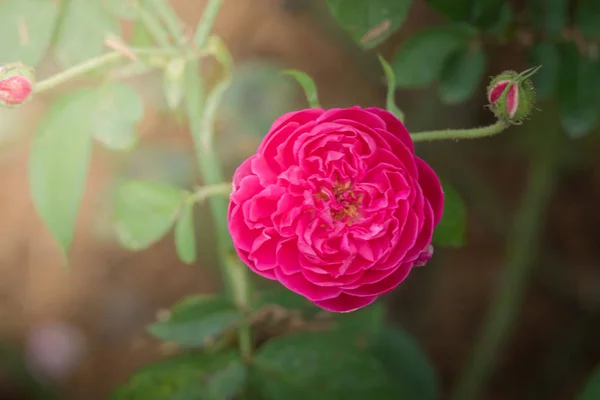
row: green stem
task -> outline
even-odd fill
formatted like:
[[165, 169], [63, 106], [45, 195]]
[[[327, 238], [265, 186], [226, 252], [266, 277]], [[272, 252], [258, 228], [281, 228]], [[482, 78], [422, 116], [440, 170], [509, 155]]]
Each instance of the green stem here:
[[166, 28], [168, 32], [171, 37], [176, 39], [180, 43], [184, 40], [184, 35], [181, 21], [178, 17], [173, 9], [167, 1], [168, 0], [150, 0], [150, 4], [154, 9], [154, 14], [160, 16], [164, 22]]
[[158, 19], [153, 15], [144, 9], [145, 8], [139, 7], [139, 16], [141, 21], [155, 41], [158, 45], [164, 48], [173, 48], [173, 45], [170, 40], [167, 32]]
[[224, 182], [219, 184], [206, 185], [199, 188], [192, 194], [188, 200], [192, 202], [202, 202], [213, 196], [219, 195], [228, 196], [231, 192], [232, 187], [230, 182]]
[[194, 37], [194, 42], [197, 48], [203, 48], [210, 33], [214, 24], [214, 22], [221, 6], [223, 0], [210, 0], [204, 10], [203, 15], [199, 23]]
[[412, 141], [415, 142], [440, 140], [465, 139], [471, 139], [487, 137], [495, 135], [507, 129], [510, 125], [500, 122], [498, 122], [492, 125], [483, 127], [468, 129], [451, 129], [419, 132], [411, 134]]
[[[74, 66], [44, 80], [40, 81], [36, 84], [34, 89], [35, 93], [40, 93], [55, 88], [61, 84], [85, 74], [89, 72], [103, 67], [126, 57], [120, 52], [116, 51], [101, 55], [97, 57]], [[159, 49], [145, 48], [131, 48], [130, 50], [139, 55], [161, 55], [176, 54], [172, 51]]]
[[481, 398], [479, 394], [493, 372], [500, 351], [510, 333], [516, 319], [534, 263], [534, 258], [544, 221], [544, 213], [554, 186], [554, 170], [553, 153], [555, 145], [557, 134], [545, 135], [539, 146], [530, 171], [521, 205], [517, 212], [507, 248], [508, 259], [502, 280], [485, 319], [481, 335], [474, 348], [465, 370], [458, 382], [452, 397], [455, 400], [467, 400]]
[[[205, 185], [215, 185], [224, 183], [224, 179], [218, 152], [214, 147], [212, 124], [207, 124], [206, 120], [211, 118], [210, 113], [215, 110], [207, 110], [203, 87], [199, 74], [199, 65], [198, 61], [191, 61], [186, 67], [185, 76], [186, 88], [185, 104], [199, 169]], [[238, 308], [245, 313], [249, 312], [251, 307], [250, 300], [251, 285], [248, 274], [248, 270], [235, 254], [228, 228], [228, 199], [219, 197], [209, 197], [209, 204], [215, 225], [219, 260], [229, 295]], [[203, 48], [219, 9], [223, 0], [211, 0], [208, 4], [198, 28], [196, 36], [196, 44], [199, 48]], [[252, 354], [252, 342], [250, 326], [247, 322], [243, 322], [238, 331], [238, 339], [241, 353], [244, 359], [249, 360]]]

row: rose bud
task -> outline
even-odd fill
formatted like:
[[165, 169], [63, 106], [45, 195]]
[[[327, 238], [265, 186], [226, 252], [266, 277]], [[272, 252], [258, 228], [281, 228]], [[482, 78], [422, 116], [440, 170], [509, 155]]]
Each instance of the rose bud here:
[[442, 216], [444, 196], [438, 176], [422, 159], [416, 156], [411, 138], [403, 123], [392, 114], [379, 108], [352, 107], [345, 109], [308, 109], [286, 114], [277, 119], [255, 153], [238, 167], [234, 175], [228, 215], [229, 229], [238, 255], [251, 270], [267, 279], [276, 280], [286, 288], [305, 297], [319, 307], [332, 312], [350, 312], [371, 304], [380, 296], [396, 288], [409, 274], [413, 267], [422, 266], [431, 257], [433, 249], [430, 245], [434, 229]]
[[520, 73], [513, 71], [506, 71], [493, 79], [488, 87], [487, 93], [490, 108], [499, 120], [507, 124], [520, 124], [525, 118], [529, 116], [534, 107], [535, 97], [535, 89], [530, 77], [541, 67], [536, 67]]
[[8, 64], [0, 67], [0, 104], [6, 106], [14, 106], [22, 104], [29, 99], [33, 89], [33, 84], [34, 76], [33, 69], [18, 63], [16, 64]]

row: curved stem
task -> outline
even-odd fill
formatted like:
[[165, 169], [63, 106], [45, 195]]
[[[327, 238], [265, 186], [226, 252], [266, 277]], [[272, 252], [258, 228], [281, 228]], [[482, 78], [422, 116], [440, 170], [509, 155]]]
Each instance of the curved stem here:
[[479, 394], [493, 372], [500, 351], [512, 329], [526, 289], [526, 285], [535, 264], [534, 257], [544, 220], [544, 211], [551, 195], [554, 183], [554, 169], [553, 154], [556, 139], [548, 136], [560, 136], [554, 133], [544, 137], [543, 142], [539, 144], [526, 186], [526, 191], [516, 216], [507, 251], [508, 257], [506, 268], [503, 273], [502, 280], [485, 319], [482, 332], [473, 350], [464, 372], [460, 378], [451, 398], [455, 400], [467, 400], [481, 398]]
[[220, 195], [223, 196], [228, 196], [231, 192], [232, 187], [230, 182], [223, 182], [223, 183], [207, 185], [199, 188], [188, 198], [188, 201], [193, 202], [201, 202], [206, 200], [212, 196]]
[[412, 141], [415, 142], [441, 140], [446, 140], [471, 139], [487, 137], [495, 135], [507, 129], [510, 125], [504, 123], [499, 121], [495, 124], [483, 127], [468, 129], [451, 129], [419, 132], [411, 134]]

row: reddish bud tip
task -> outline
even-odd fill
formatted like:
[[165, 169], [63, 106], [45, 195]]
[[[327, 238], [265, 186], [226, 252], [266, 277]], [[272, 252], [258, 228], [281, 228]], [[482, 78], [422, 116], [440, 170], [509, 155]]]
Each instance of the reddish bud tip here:
[[26, 77], [17, 75], [1, 80], [0, 81], [0, 101], [10, 105], [16, 105], [21, 104], [28, 99], [32, 91], [33, 86], [30, 80]]
[[487, 90], [489, 106], [498, 119], [508, 124], [518, 124], [530, 114], [533, 109], [535, 100], [535, 89], [529, 77], [539, 69], [539, 67], [519, 73], [512, 71], [507, 71], [496, 77], [491, 82]]

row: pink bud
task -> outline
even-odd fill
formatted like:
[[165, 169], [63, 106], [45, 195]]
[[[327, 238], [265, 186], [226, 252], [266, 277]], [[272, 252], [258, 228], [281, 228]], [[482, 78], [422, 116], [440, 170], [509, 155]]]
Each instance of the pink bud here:
[[16, 105], [21, 104], [28, 99], [32, 91], [33, 85], [29, 79], [20, 75], [16, 75], [0, 80], [0, 101], [10, 105]]
[[430, 243], [420, 254], [417, 259], [416, 261], [415, 259], [414, 266], [418, 267], [423, 266], [432, 258], [434, 250], [433, 246]]
[[487, 90], [489, 106], [499, 120], [505, 123], [518, 124], [530, 114], [534, 107], [535, 97], [535, 90], [530, 78], [540, 67], [535, 67], [520, 73], [513, 71], [506, 71], [492, 80]]

